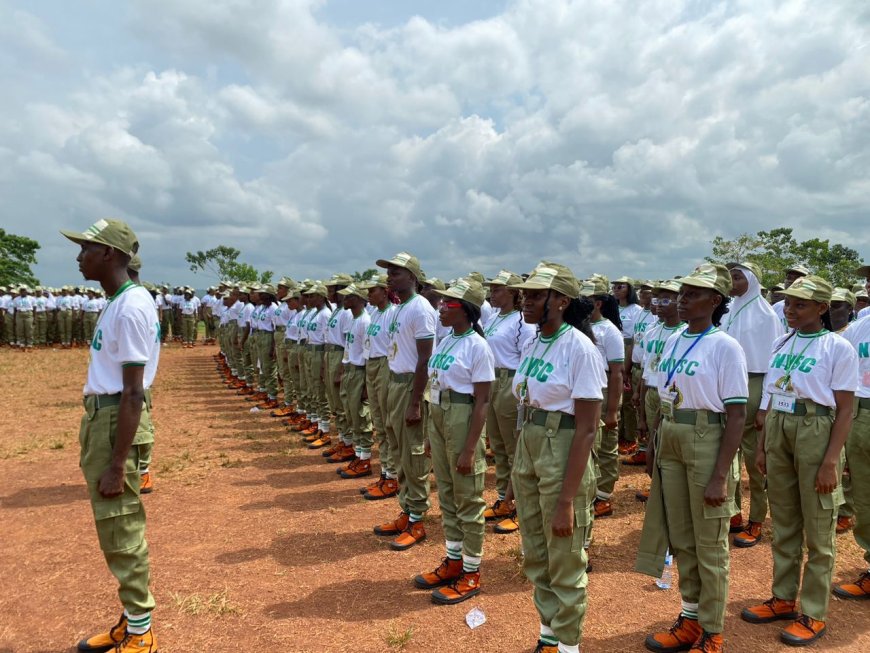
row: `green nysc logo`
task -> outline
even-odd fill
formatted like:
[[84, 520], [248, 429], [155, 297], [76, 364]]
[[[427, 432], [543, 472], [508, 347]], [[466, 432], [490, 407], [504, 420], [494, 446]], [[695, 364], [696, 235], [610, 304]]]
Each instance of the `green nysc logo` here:
[[542, 383], [547, 381], [550, 375], [554, 370], [552, 363], [547, 362], [539, 358], [527, 357], [522, 363], [516, 374], [521, 374], [534, 379]]
[[91, 346], [95, 351], [101, 351], [102, 347], [102, 329], [97, 329], [94, 334], [92, 341]]

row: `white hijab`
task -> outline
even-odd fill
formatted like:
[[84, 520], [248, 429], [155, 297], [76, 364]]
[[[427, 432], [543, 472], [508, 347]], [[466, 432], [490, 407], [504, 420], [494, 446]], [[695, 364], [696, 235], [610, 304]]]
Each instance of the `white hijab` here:
[[741, 296], [732, 298], [729, 310], [722, 318], [722, 329], [740, 343], [746, 355], [748, 373], [766, 373], [774, 340], [784, 334], [785, 330], [775, 311], [761, 295], [760, 283], [752, 271], [742, 266], [736, 266], [748, 280], [748, 291]]

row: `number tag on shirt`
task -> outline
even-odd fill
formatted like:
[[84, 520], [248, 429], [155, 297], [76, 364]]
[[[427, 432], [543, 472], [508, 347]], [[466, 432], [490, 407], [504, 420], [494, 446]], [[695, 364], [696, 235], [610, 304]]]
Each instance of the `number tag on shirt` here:
[[429, 400], [431, 405], [440, 406], [441, 392], [440, 385], [437, 380], [438, 379], [433, 378], [430, 385], [430, 389]]
[[675, 393], [670, 393], [666, 392], [661, 395], [660, 400], [660, 408], [662, 416], [673, 418], [674, 414], [674, 402], [676, 398]]
[[789, 393], [776, 393], [772, 395], [772, 406], [774, 410], [785, 413], [794, 414], [795, 410], [797, 397], [793, 394]]

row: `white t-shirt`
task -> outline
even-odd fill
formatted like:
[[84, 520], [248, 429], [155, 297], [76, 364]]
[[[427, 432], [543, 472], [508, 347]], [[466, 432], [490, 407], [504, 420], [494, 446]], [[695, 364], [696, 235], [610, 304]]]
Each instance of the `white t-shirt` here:
[[[273, 328], [286, 327], [292, 312], [291, 311], [285, 302], [280, 302], [273, 304], [271, 315], [271, 317]], [[286, 331], [285, 333], [285, 340], [286, 338]]]
[[652, 325], [658, 322], [657, 318], [653, 315], [649, 309], [641, 308], [641, 312], [635, 322], [633, 330], [633, 337], [636, 344], [645, 331]]
[[348, 326], [348, 330], [345, 336], [345, 345], [343, 362], [358, 366], [365, 365], [366, 358], [364, 346], [367, 332], [371, 319], [368, 313], [364, 310], [361, 311], [359, 316], [355, 318], [352, 312], [347, 310], [350, 316], [350, 322]]
[[34, 299], [34, 308], [37, 313], [45, 312], [47, 304], [47, 299], [43, 296], [36, 296]]
[[402, 304], [394, 306], [389, 318], [389, 329], [390, 341], [388, 351], [388, 364], [391, 371], [398, 374], [411, 373], [415, 372], [418, 359], [416, 340], [434, 339], [435, 335], [436, 312], [425, 298], [419, 295], [415, 295]]
[[485, 298], [480, 308], [481, 312], [481, 316], [479, 321], [481, 325], [487, 324], [493, 315], [500, 313], [498, 310], [494, 309], [488, 301]]
[[675, 333], [679, 332], [686, 327], [685, 323], [681, 323], [673, 327], [666, 326], [664, 322], [660, 321], [645, 331], [639, 343], [635, 344], [635, 349], [641, 352], [642, 357], [640, 363], [642, 367], [642, 375], [645, 386], [658, 388], [659, 373], [658, 368], [662, 358], [666, 341]]
[[371, 320], [367, 330], [364, 345], [367, 359], [374, 359], [387, 356], [391, 340], [389, 332], [389, 326], [394, 305], [388, 302], [386, 308], [381, 310], [374, 306], [375, 310], [370, 313]]
[[436, 333], [433, 348], [437, 346], [440, 341], [451, 336], [453, 332], [452, 328], [444, 326], [440, 320], [440, 315], [436, 309], [436, 319], [435, 317]]
[[603, 401], [602, 388], [608, 384], [605, 365], [600, 354], [590, 339], [578, 330], [566, 324], [564, 330], [548, 338], [538, 335], [526, 342], [514, 380], [514, 395], [535, 408], [574, 414], [574, 401], [579, 399]]
[[294, 309], [290, 309], [285, 306], [286, 318], [285, 322], [286, 326], [285, 335], [285, 340], [298, 341], [298, 332], [295, 325], [296, 320], [299, 314], [299, 311]]
[[238, 315], [237, 324], [240, 328], [245, 328], [250, 329], [252, 326], [252, 317], [255, 307], [252, 303], [248, 302], [243, 305], [243, 307]]
[[77, 294], [71, 296], [73, 310], [81, 310], [83, 304], [87, 297]]
[[350, 323], [353, 319], [351, 311], [343, 308], [335, 308], [330, 315], [327, 327], [327, 338], [326, 343], [343, 347], [345, 347], [346, 335], [349, 331], [350, 327]]
[[193, 298], [189, 299], [183, 299], [179, 305], [181, 310], [182, 315], [191, 316], [196, 315], [197, 305]]
[[123, 367], [130, 365], [144, 366], [143, 388], [150, 388], [156, 374], [160, 351], [159, 322], [152, 298], [146, 289], [131, 283], [121, 289], [107, 305], [96, 325], [90, 349], [90, 357], [84, 395], [118, 394], [123, 390]]
[[495, 311], [486, 322], [484, 326], [484, 334], [494, 356], [495, 367], [516, 370], [519, 365], [522, 348], [529, 340], [535, 336], [536, 330], [535, 326], [525, 322], [521, 311], [515, 310], [505, 315]]
[[330, 310], [324, 306], [318, 311], [312, 308], [312, 313], [308, 316], [306, 326], [308, 344], [317, 345], [326, 343], [328, 322], [330, 318]]
[[744, 352], [737, 341], [714, 326], [706, 335], [688, 333], [687, 329], [674, 334], [667, 340], [659, 367], [658, 389], [663, 400], [671, 399], [674, 409], [706, 410], [724, 414], [726, 404], [745, 404], [748, 400], [748, 376]]
[[295, 332], [297, 341], [303, 342], [307, 342], [308, 338], [308, 323], [309, 317], [313, 316], [314, 312], [314, 309], [308, 308], [307, 309], [300, 311], [295, 321]]
[[857, 317], [859, 319], [870, 316], [870, 306], [868, 306], [858, 312]]
[[98, 298], [93, 298], [85, 301], [82, 308], [85, 313], [99, 313], [102, 307], [102, 306]]
[[641, 318], [644, 309], [638, 304], [630, 304], [624, 307], [619, 307], [619, 313], [622, 324], [622, 335], [624, 339], [634, 339], [635, 325]]
[[28, 295], [26, 296], [15, 296], [12, 302], [16, 312], [32, 312], [35, 304], [33, 298]]
[[817, 334], [805, 335], [798, 333], [794, 335], [787, 334], [775, 340], [764, 382], [761, 409], [768, 409], [771, 405], [771, 394], [791, 393], [799, 399], [809, 399], [818, 404], [836, 409], [834, 391], [856, 391], [858, 387], [858, 374], [859, 364], [858, 353], [850, 342], [838, 334], [823, 330]]
[[0, 309], [8, 311], [12, 310], [11, 301], [12, 299], [10, 294], [5, 294], [0, 297]]
[[278, 308], [277, 304], [273, 302], [268, 306], [264, 305], [260, 306], [258, 325], [257, 328], [263, 331], [274, 332], [274, 328], [273, 317], [275, 312]]
[[788, 329], [787, 321], [784, 315], [784, 309], [785, 301], [781, 300], [772, 305], [773, 309], [780, 321], [784, 329]]
[[428, 361], [428, 369], [433, 385], [442, 391], [449, 390], [465, 394], [473, 394], [474, 390], [473, 383], [492, 382], [495, 378], [493, 353], [485, 339], [473, 330], [460, 336], [453, 334], [440, 342]]
[[595, 338], [595, 347], [599, 352], [605, 364], [614, 363], [623, 363], [625, 354], [625, 348], [622, 335], [619, 329], [609, 319], [604, 319], [590, 324]]
[[57, 308], [62, 311], [68, 311], [72, 309], [73, 302], [71, 297], [67, 295], [62, 295], [57, 298]]
[[860, 319], [850, 324], [848, 328], [842, 333], [842, 337], [852, 344], [856, 350], [858, 355], [859, 368], [858, 373], [858, 387], [856, 395], [862, 398], [870, 398], [870, 316]]

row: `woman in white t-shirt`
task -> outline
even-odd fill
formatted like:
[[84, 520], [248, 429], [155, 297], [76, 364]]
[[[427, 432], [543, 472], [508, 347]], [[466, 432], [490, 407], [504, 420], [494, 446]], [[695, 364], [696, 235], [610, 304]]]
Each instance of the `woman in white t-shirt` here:
[[577, 653], [586, 611], [586, 576], [587, 558], [583, 546], [591, 519], [590, 508], [595, 490], [595, 473], [592, 454], [600, 417], [603, 387], [607, 384], [604, 362], [594, 344], [589, 322], [589, 308], [579, 302], [580, 287], [570, 269], [554, 263], [541, 263], [525, 282], [512, 286], [523, 291], [523, 318], [538, 327], [537, 335], [526, 343], [514, 381], [514, 395], [519, 403], [519, 421], [523, 425], [516, 449], [512, 479], [524, 553], [524, 571], [534, 586], [534, 595], [540, 618], [539, 653]]
[[[773, 526], [773, 570], [772, 598], [759, 605], [744, 609], [741, 617], [751, 623], [768, 623], [779, 620], [792, 621], [779, 635], [783, 643], [795, 646], [808, 644], [825, 634], [835, 555], [835, 533], [838, 509], [844, 499], [839, 483], [844, 460], [843, 449], [853, 420], [853, 402], [858, 380], [858, 354], [848, 341], [831, 331], [828, 312], [833, 287], [821, 277], [809, 275], [798, 279], [785, 290], [784, 314], [791, 332], [775, 341], [765, 377], [761, 406], [756, 416], [756, 425], [761, 433], [756, 459], [760, 471], [767, 475], [769, 505]], [[807, 560], [801, 575], [804, 546], [807, 552]], [[800, 606], [798, 611], [797, 600], [800, 589]]]
[[419, 589], [432, 589], [432, 601], [438, 604], [455, 604], [473, 597], [480, 592], [480, 572], [484, 535], [484, 477], [486, 470], [485, 445], [481, 435], [485, 423], [494, 371], [494, 357], [479, 325], [480, 307], [485, 297], [483, 286], [472, 279], [462, 279], [445, 291], [437, 291], [443, 298], [439, 311], [440, 322], [451, 329], [451, 335], [441, 340], [429, 360], [429, 412], [426, 444], [431, 453], [433, 471], [436, 477], [446, 543], [446, 556], [434, 571], [418, 575], [413, 581]]
[[524, 321], [520, 308], [519, 291], [508, 287], [523, 282], [520, 276], [506, 270], [502, 271], [486, 284], [490, 287], [492, 305], [495, 310], [484, 323], [484, 335], [494, 354], [496, 379], [493, 384], [486, 424], [488, 437], [494, 454], [497, 498], [493, 505], [485, 511], [484, 516], [487, 521], [497, 521], [493, 531], [502, 534], [514, 533], [519, 528], [510, 479], [518, 434], [517, 421], [517, 402], [513, 395], [513, 379], [520, 360], [521, 351], [526, 342], [535, 335], [535, 328]]
[[622, 324], [616, 299], [609, 294], [606, 279], [599, 276], [594, 276], [583, 284], [581, 292], [591, 311], [590, 324], [595, 340], [595, 344], [607, 369], [607, 380], [602, 408], [603, 427], [596, 445], [596, 452], [599, 475], [593, 509], [595, 518], [603, 518], [613, 514], [611, 498], [619, 474], [618, 455], [618, 416], [624, 389], [623, 381], [625, 348], [621, 330]]
[[637, 449], [637, 412], [631, 401], [633, 391], [631, 381], [632, 350], [634, 345], [635, 325], [643, 318], [644, 308], [639, 304], [633, 281], [630, 277], [622, 277], [612, 282], [612, 293], [619, 305], [619, 315], [622, 326], [622, 334], [625, 348], [624, 357], [624, 392], [620, 412], [619, 431], [620, 439], [618, 451], [620, 455], [632, 455]]
[[[748, 390], [745, 355], [738, 342], [717, 328], [727, 307], [732, 282], [728, 270], [722, 265], [703, 264], [681, 281], [677, 312], [688, 326], [668, 338], [658, 369], [658, 385], [662, 416], [657, 429], [659, 438], [650, 442], [650, 469], [655, 471], [645, 516], [638, 564], [645, 553], [652, 554], [657, 563], [655, 569], [637, 569], [659, 576], [668, 545], [677, 562], [682, 603], [679, 617], [670, 629], [648, 635], [645, 646], [652, 651], [686, 650], [709, 653], [723, 650], [723, 634], [729, 582], [728, 522], [734, 511], [734, 487], [740, 474], [735, 457], [743, 431]], [[656, 552], [650, 544], [659, 545]]]

